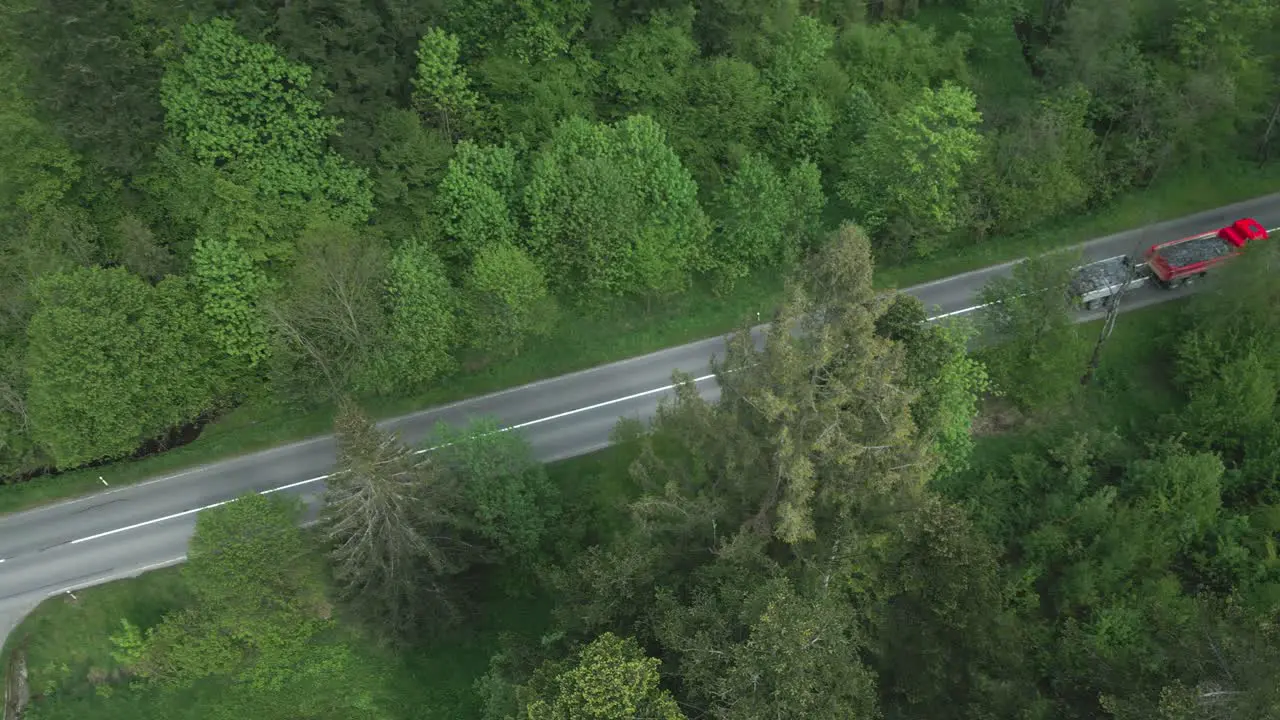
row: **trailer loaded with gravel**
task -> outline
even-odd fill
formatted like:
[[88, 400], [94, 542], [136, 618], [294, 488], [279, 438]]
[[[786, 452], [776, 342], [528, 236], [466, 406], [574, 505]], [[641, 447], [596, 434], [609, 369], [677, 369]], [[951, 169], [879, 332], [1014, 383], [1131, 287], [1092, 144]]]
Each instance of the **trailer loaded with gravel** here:
[[1154, 245], [1146, 251], [1145, 262], [1150, 274], [1161, 287], [1169, 288], [1179, 286], [1206, 275], [1208, 270], [1237, 256], [1249, 242], [1268, 238], [1268, 230], [1252, 218], [1243, 218], [1214, 232]]
[[1268, 230], [1252, 218], [1245, 218], [1212, 232], [1153, 245], [1146, 251], [1144, 261], [1134, 266], [1130, 256], [1117, 256], [1077, 268], [1070, 284], [1070, 291], [1088, 309], [1107, 305], [1119, 293], [1149, 284], [1155, 284], [1166, 289], [1180, 286], [1207, 274], [1208, 270], [1238, 255], [1249, 242], [1268, 238]]
[[1132, 290], [1145, 285], [1149, 277], [1143, 266], [1131, 267], [1131, 262], [1128, 256], [1118, 256], [1079, 267], [1070, 285], [1071, 293], [1078, 298], [1085, 309], [1091, 310], [1100, 305], [1104, 306], [1110, 303], [1112, 297], [1124, 290]]

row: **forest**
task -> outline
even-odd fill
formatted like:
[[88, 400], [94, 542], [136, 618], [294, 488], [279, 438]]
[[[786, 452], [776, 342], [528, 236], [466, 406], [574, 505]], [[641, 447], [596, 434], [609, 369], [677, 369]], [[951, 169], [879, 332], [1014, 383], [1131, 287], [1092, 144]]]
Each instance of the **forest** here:
[[1004, 307], [976, 324], [927, 324], [918, 299], [874, 290], [867, 233], [847, 223], [796, 270], [763, 349], [741, 331], [715, 366], [723, 392], [710, 402], [686, 379], [649, 424], [620, 420], [610, 448], [594, 456], [541, 466], [522, 438], [483, 421], [462, 429], [440, 426], [418, 454], [344, 398], [334, 419], [339, 457], [317, 525], [299, 529], [299, 501], [253, 494], [199, 515], [186, 564], [47, 602], [14, 633], [28, 657], [33, 696], [27, 720], [156, 718], [586, 720], [883, 718], [1073, 720], [1267, 720], [1280, 714], [1280, 532], [1279, 303], [1280, 247], [1261, 247], [1192, 299], [1122, 315], [1090, 382], [1080, 383], [1097, 326], [1074, 323], [1067, 293], [1034, 291], [1070, 279], [1070, 256], [1035, 259], [985, 291]]
[[1168, 0], [1023, 3], [1016, 0], [806, 2], [802, 0], [431, 1], [12, 0], [0, 15], [0, 113], [8, 139], [0, 151], [0, 477], [11, 483], [171, 448], [235, 408], [258, 402], [302, 410], [334, 403], [339, 396], [396, 397], [453, 384], [513, 357], [559, 328], [626, 303], [644, 313], [703, 289], [721, 297], [751, 277], [781, 278], [846, 219], [866, 230], [881, 268], [944, 256], [1000, 236], [1086, 213], [1166, 177], [1202, 172], [1223, 160], [1265, 160], [1274, 140], [1277, 10], [1267, 0]]
[[[0, 476], [12, 491], [75, 470], [166, 450], [235, 409], [266, 402], [301, 412], [330, 406], [338, 459], [317, 524], [300, 527], [302, 507], [277, 495], [251, 495], [200, 514], [185, 564], [46, 603], [9, 639], [29, 660], [32, 701], [25, 720], [169, 718], [295, 720], [742, 720], [832, 718], [963, 720], [1266, 720], [1280, 716], [1280, 312], [1280, 248], [1264, 243], [1194, 297], [1123, 315], [1087, 375], [1099, 328], [1073, 322], [1068, 253], [1037, 257], [982, 292], [999, 307], [970, 321], [929, 324], [919, 301], [876, 285], [876, 273], [978, 248], [997, 238], [1087, 215], [1173, 176], [1213, 172], [1217, 163], [1266, 164], [1277, 135], [1280, 7], [1268, 0], [842, 0], [379, 0], [9, 0], [0, 15]], [[549, 465], [489, 420], [439, 430], [418, 450], [374, 424], [377, 400], [461, 383], [578, 321], [626, 308], [655, 313], [701, 291], [722, 299], [764, 276], [781, 288], [763, 349], [739, 331], [715, 365], [721, 393], [709, 401], [684, 381], [651, 422], [620, 421], [606, 451]]]

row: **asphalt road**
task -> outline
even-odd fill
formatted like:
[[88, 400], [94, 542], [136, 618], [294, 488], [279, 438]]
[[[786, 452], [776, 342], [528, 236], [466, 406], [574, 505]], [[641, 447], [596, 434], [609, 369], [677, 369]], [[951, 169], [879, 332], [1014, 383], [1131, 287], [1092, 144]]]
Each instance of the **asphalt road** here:
[[[309, 502], [317, 500], [336, 457], [331, 437], [319, 437], [90, 496], [0, 518], [0, 639], [42, 599], [182, 561], [197, 511], [251, 491], [298, 492]], [[588, 453], [608, 445], [608, 434], [620, 416], [651, 418], [659, 399], [667, 393], [674, 369], [694, 374], [704, 395], [714, 399], [720, 390], [710, 376], [709, 359], [724, 352], [724, 338], [718, 337], [401, 417], [384, 423], [412, 443], [420, 442], [437, 422], [462, 423], [476, 416], [490, 416], [525, 436], [541, 459], [550, 461]], [[1206, 232], [1248, 215], [1272, 229], [1280, 225], [1280, 193], [1091, 241], [1081, 246], [1086, 263], [1136, 251], [1153, 243]], [[935, 318], [976, 312], [977, 292], [991, 278], [1009, 273], [1012, 262], [905, 289], [925, 303]], [[1124, 309], [1133, 309], [1183, 296], [1197, 286], [1175, 291], [1143, 288], [1126, 295]], [[1082, 321], [1102, 316], [1094, 313], [1080, 316]]]

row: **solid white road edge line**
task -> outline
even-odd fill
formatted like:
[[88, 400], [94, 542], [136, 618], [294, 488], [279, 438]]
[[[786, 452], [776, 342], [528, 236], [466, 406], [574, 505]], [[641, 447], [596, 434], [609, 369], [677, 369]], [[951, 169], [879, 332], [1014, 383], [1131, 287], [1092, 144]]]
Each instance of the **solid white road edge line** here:
[[[517, 424], [499, 429], [495, 432], [504, 432], [516, 430], [629, 401], [675, 389], [674, 383], [660, 387], [648, 390]], [[124, 532], [183, 517], [220, 506], [235, 501], [231, 499], [118, 528], [73, 540], [68, 543], [74, 545], [99, 539]], [[302, 486], [327, 479], [331, 473], [264, 490], [259, 493], [265, 495]], [[703, 382], [714, 378], [713, 373], [692, 379], [696, 383]], [[416, 455], [426, 453], [444, 446], [437, 446], [416, 451]]]
[[[520, 429], [607, 407], [613, 405], [668, 391], [676, 388], [673, 383], [664, 386], [543, 417], [499, 429], [494, 432], [506, 432]], [[69, 544], [78, 544], [95, 540], [147, 526], [187, 516], [223, 505], [234, 500], [225, 500], [205, 506], [184, 511], [72, 540]], [[259, 493], [265, 495], [321, 481], [332, 475], [327, 474], [261, 491]], [[986, 307], [989, 303], [950, 312], [927, 318], [926, 322], [966, 313]], [[692, 379], [695, 384], [715, 378], [713, 373]], [[432, 451], [445, 446], [437, 446], [416, 451], [416, 455]]]
[[[520, 429], [607, 407], [613, 405], [668, 391], [676, 388], [673, 383], [664, 386], [543, 417], [499, 429], [494, 432], [506, 432]], [[121, 533], [183, 517], [218, 507], [234, 500], [225, 500], [219, 502], [87, 536], [70, 541], [72, 545], [88, 542]], [[258, 494], [265, 495], [295, 488], [328, 479], [331, 473], [264, 490]], [[950, 312], [927, 318], [927, 322], [970, 312], [986, 307], [989, 303]], [[695, 384], [715, 378], [713, 373], [692, 379]], [[445, 446], [437, 446], [418, 450], [415, 454], [423, 454]]]

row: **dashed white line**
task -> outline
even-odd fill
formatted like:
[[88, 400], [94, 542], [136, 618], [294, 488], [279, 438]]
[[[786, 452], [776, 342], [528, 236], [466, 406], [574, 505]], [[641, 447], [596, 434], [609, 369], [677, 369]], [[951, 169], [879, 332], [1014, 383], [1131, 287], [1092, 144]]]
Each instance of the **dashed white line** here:
[[[505, 432], [517, 430], [630, 401], [675, 389], [674, 383], [660, 387], [593, 404], [501, 428], [493, 432]], [[152, 525], [188, 516], [224, 505], [235, 500], [231, 499], [184, 511], [75, 539], [68, 543], [74, 545], [92, 541]], [[333, 475], [326, 474], [261, 491], [259, 494], [266, 495], [299, 487], [322, 481]], [[986, 307], [989, 303], [950, 312], [927, 318], [927, 322], [966, 313]], [[692, 379], [695, 384], [714, 379], [715, 374], [707, 374]], [[428, 448], [417, 450], [415, 454], [422, 454], [438, 449], [442, 446]]]
[[[675, 389], [675, 384], [669, 384], [664, 386], [543, 417], [499, 429], [494, 432], [504, 432], [516, 430], [629, 401]], [[145, 521], [72, 540], [69, 544], [79, 544], [191, 515], [235, 501], [231, 499]], [[264, 495], [291, 489], [328, 479], [332, 473], [315, 477], [260, 491]], [[715, 378], [713, 373], [692, 379], [696, 383], [702, 382]], [[428, 452], [444, 446], [437, 446], [416, 451], [416, 455]]]
[[963, 314], [984, 308], [995, 303], [985, 303], [983, 304], [945, 313], [932, 317], [926, 318], [926, 321], [932, 321], [945, 318]]
[[[501, 428], [493, 432], [505, 432], [521, 429], [626, 402], [672, 390], [676, 387], [673, 383], [660, 387], [593, 404]], [[80, 544], [191, 515], [229, 503], [233, 499], [219, 502], [83, 537], [72, 540], [69, 544]], [[326, 474], [261, 491], [259, 494], [266, 495], [322, 481], [333, 475]], [[986, 307], [988, 303], [929, 317], [927, 322], [966, 313]], [[714, 379], [715, 374], [707, 374], [692, 379], [695, 384]], [[427, 453], [445, 446], [435, 446], [428, 448], [417, 450], [416, 454]]]

